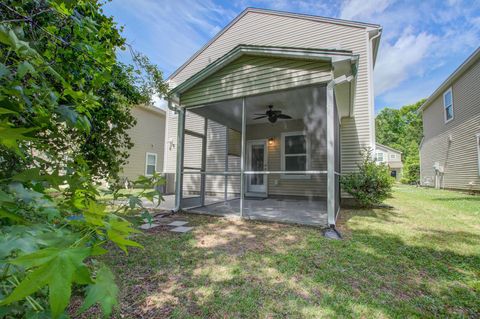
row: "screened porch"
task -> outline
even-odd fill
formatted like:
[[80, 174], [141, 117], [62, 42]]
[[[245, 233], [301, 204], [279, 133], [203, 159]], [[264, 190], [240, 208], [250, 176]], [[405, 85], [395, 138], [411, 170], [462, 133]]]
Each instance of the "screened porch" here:
[[[250, 219], [293, 223], [323, 227], [328, 225], [328, 192], [327, 85], [321, 84], [214, 103], [189, 108], [179, 118], [179, 126], [183, 126], [183, 137], [179, 135], [179, 141], [183, 140], [183, 148], [180, 160], [180, 208], [190, 212], [223, 216], [236, 216]], [[332, 135], [331, 151], [339, 160], [339, 121], [334, 103], [332, 103], [331, 125]], [[333, 202], [335, 215], [339, 207], [338, 176], [340, 167], [338, 159], [333, 167]]]

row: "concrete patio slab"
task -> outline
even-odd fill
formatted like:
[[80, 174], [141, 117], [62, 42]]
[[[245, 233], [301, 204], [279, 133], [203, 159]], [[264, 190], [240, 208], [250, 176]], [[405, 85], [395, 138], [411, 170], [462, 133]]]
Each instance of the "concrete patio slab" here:
[[166, 225], [171, 226], [183, 226], [189, 223], [186, 221], [174, 221]]
[[142, 225], [138, 227], [141, 229], [146, 230], [154, 228], [160, 226], [159, 224], [151, 223], [153, 224], [147, 223], [146, 224], [142, 224]]
[[[253, 220], [260, 220], [276, 222], [290, 223], [313, 226], [324, 227], [328, 225], [326, 200], [302, 199], [278, 198], [268, 198], [261, 200], [244, 199], [244, 217]], [[186, 210], [196, 213], [223, 216], [230, 217], [239, 216], [240, 204], [240, 199], [221, 201], [213, 204], [209, 204], [204, 206]]]

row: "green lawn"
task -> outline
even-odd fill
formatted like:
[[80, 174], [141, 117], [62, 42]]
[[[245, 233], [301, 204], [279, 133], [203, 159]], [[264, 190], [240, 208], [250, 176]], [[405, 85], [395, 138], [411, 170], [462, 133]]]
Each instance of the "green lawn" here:
[[234, 221], [210, 217], [184, 215], [195, 227], [194, 233], [179, 235], [160, 230], [139, 236], [138, 240], [146, 247], [142, 250], [132, 250], [128, 256], [116, 251], [105, 258], [115, 271], [121, 290], [121, 307], [117, 312], [128, 318], [208, 318], [241, 317], [245, 318], [304, 317], [308, 318], [329, 317], [381, 318], [432, 317], [480, 317], [480, 197], [454, 192], [401, 186], [395, 188], [394, 197], [387, 201], [393, 209], [357, 210], [343, 210], [340, 226], [346, 238], [342, 241], [330, 241], [322, 237], [317, 229], [302, 227], [254, 222]]

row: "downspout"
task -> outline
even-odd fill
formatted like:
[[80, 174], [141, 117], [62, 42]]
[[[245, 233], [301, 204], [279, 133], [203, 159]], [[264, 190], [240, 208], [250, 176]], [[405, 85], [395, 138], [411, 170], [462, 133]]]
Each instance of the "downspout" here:
[[373, 51], [373, 41], [378, 38], [382, 35], [382, 29], [381, 27], [376, 30], [378, 30], [377, 34], [371, 37], [370, 38], [369, 50], [371, 50], [371, 69], [369, 70], [370, 84], [369, 90], [370, 90], [369, 96], [371, 100], [372, 109], [371, 111], [372, 121], [371, 126], [372, 124], [372, 152], [376, 152], [376, 143], [375, 112], [375, 108], [374, 104], [375, 99], [374, 90], [373, 76], [375, 63], [378, 55], [379, 44], [375, 47], [375, 51]]

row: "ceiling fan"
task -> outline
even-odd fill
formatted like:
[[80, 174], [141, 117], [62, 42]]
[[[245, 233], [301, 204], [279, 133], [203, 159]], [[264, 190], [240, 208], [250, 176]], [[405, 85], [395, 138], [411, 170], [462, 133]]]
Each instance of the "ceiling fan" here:
[[267, 118], [270, 123], [274, 123], [279, 119], [292, 119], [292, 117], [288, 115], [282, 114], [282, 111], [278, 110], [273, 110], [273, 105], [269, 105], [267, 110], [266, 110], [264, 114], [253, 114], [258, 117], [253, 118], [253, 120], [259, 120], [257, 119]]

